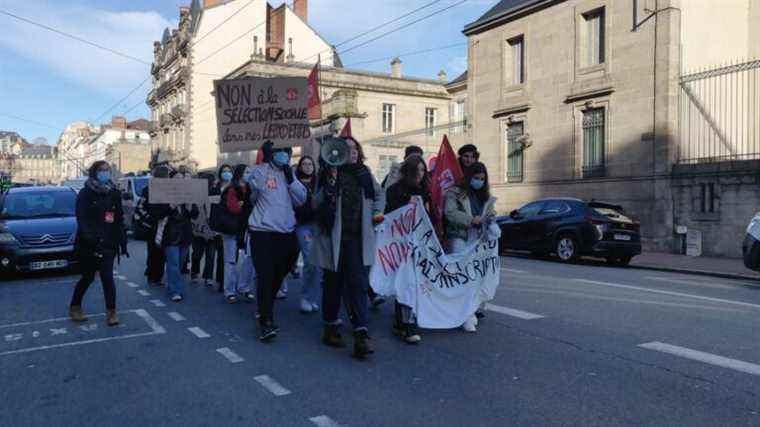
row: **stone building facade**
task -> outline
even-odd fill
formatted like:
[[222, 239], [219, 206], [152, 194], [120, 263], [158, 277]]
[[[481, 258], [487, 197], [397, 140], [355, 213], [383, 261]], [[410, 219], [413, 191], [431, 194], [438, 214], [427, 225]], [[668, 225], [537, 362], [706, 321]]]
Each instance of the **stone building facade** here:
[[191, 6], [180, 8], [178, 29], [165, 30], [161, 41], [154, 42], [154, 61], [152, 69], [153, 88], [146, 100], [152, 112], [151, 134], [154, 150], [162, 150], [173, 163], [186, 163], [202, 169], [215, 166], [218, 154], [216, 118], [212, 94], [214, 80], [221, 78], [253, 58], [272, 63], [283, 63], [297, 61], [314, 64], [319, 57], [324, 64], [333, 65], [335, 61], [332, 47], [308, 25], [308, 0], [295, 0], [292, 5], [284, 4], [275, 8], [264, 0], [193, 0]]
[[750, 20], [759, 6], [757, 0], [729, 0], [725, 2], [664, 0], [617, 1], [611, 0], [503, 0], [463, 30], [469, 40], [467, 90], [472, 142], [478, 145], [489, 171], [502, 214], [541, 197], [567, 196], [608, 201], [622, 205], [641, 222], [642, 240], [647, 250], [680, 251], [682, 239], [676, 234], [679, 202], [671, 190], [671, 177], [681, 158], [683, 94], [680, 80], [685, 71], [748, 55], [753, 51], [752, 29], [760, 24]]
[[39, 145], [30, 145], [15, 159], [16, 169], [13, 175], [13, 181], [16, 182], [42, 184], [57, 184], [60, 176], [58, 156], [56, 148], [51, 146], [41, 144]]
[[130, 173], [148, 172], [152, 156], [151, 145], [145, 141], [133, 140], [121, 140], [112, 144], [106, 148], [104, 159], [111, 165], [114, 173], [118, 176]]

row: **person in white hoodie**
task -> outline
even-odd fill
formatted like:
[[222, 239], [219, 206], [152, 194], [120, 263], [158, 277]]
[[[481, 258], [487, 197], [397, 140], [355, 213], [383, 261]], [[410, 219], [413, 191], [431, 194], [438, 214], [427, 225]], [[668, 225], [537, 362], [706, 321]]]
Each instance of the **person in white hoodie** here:
[[291, 267], [297, 259], [299, 251], [298, 240], [295, 233], [296, 223], [295, 208], [305, 204], [307, 197], [307, 190], [295, 176], [289, 163], [292, 150], [288, 148], [274, 148], [271, 141], [267, 141], [262, 148], [264, 155], [264, 162], [253, 169], [250, 180], [252, 211], [248, 223], [252, 260], [257, 276], [257, 292], [259, 324], [260, 332], [259, 339], [266, 342], [275, 338], [279, 330], [274, 321], [274, 304], [275, 296]]

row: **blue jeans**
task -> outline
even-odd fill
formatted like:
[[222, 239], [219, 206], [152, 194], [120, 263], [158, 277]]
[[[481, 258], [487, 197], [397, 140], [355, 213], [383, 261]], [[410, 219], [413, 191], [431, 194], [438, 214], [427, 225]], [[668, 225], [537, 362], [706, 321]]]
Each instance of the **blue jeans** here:
[[166, 246], [164, 250], [166, 260], [167, 282], [167, 288], [170, 296], [179, 295], [184, 297], [185, 283], [184, 278], [181, 273], [181, 262], [185, 259], [188, 252], [188, 246]]
[[[225, 261], [224, 274], [224, 289], [225, 297], [233, 296], [239, 293], [244, 294], [252, 291], [253, 282], [255, 278], [255, 271], [251, 259], [246, 254], [245, 248], [238, 248], [237, 237], [233, 235], [223, 235], [224, 261]], [[239, 250], [243, 250], [242, 254]]]
[[322, 269], [311, 262], [311, 249], [314, 236], [315, 224], [299, 225], [296, 229], [296, 233], [303, 258], [302, 287], [302, 298], [313, 304], [317, 302], [321, 294]]

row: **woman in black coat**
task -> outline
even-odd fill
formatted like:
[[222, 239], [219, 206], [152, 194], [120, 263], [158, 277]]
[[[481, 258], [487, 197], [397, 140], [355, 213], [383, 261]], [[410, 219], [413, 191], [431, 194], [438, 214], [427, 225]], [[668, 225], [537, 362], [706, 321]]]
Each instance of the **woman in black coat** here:
[[[389, 187], [386, 193], [386, 214], [409, 204], [413, 196], [420, 196], [429, 215], [430, 193], [430, 187], [426, 165], [422, 157], [414, 155], [407, 158], [401, 166], [401, 179]], [[421, 338], [416, 327], [416, 320], [411, 308], [396, 301], [395, 306], [395, 319], [393, 327], [394, 333], [408, 343], [413, 344], [420, 342]]]
[[114, 326], [119, 323], [116, 311], [116, 300], [113, 272], [114, 259], [122, 254], [128, 257], [126, 235], [124, 226], [121, 194], [112, 181], [110, 167], [106, 161], [97, 161], [90, 167], [88, 180], [78, 195], [76, 204], [77, 230], [76, 244], [82, 268], [82, 276], [75, 288], [70, 305], [70, 318], [78, 323], [87, 320], [81, 306], [83, 298], [88, 288], [94, 280], [96, 272], [100, 275], [106, 302], [108, 326]]

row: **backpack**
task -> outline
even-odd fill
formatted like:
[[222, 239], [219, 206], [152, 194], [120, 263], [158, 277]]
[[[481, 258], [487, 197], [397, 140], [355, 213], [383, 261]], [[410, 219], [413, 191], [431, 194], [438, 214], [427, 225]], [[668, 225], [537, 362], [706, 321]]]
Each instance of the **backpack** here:
[[227, 209], [226, 200], [227, 193], [231, 187], [229, 185], [222, 193], [220, 203], [211, 205], [211, 208], [209, 222], [209, 227], [215, 232], [228, 235], [237, 235], [241, 230], [241, 222], [240, 218], [234, 215]]

